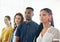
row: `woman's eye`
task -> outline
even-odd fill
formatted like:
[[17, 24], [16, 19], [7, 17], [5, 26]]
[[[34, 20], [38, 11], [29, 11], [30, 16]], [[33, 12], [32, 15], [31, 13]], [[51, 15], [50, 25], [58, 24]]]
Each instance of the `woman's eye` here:
[[42, 14], [42, 15], [40, 13], [40, 17], [41, 16], [46, 16], [46, 14]]
[[46, 14], [43, 14], [43, 16], [46, 16]]

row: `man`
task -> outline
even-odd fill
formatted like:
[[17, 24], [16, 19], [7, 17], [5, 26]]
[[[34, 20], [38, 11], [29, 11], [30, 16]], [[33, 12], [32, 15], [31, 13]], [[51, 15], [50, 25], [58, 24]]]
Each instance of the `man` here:
[[19, 25], [17, 29], [16, 33], [15, 37], [16, 35], [16, 42], [34, 42], [35, 36], [36, 36], [36, 32], [38, 28], [38, 24], [33, 21], [32, 20], [32, 16], [34, 15], [33, 10], [34, 12], [34, 9], [30, 7], [27, 7], [25, 13], [25, 15], [26, 21]]

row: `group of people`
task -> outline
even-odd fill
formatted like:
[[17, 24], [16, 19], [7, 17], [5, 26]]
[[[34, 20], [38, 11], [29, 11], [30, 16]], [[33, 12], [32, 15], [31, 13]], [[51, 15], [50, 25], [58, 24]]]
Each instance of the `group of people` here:
[[0, 42], [59, 42], [60, 39], [58, 38], [60, 38], [59, 33], [60, 33], [59, 30], [58, 30], [54, 27], [53, 16], [52, 10], [48, 8], [44, 8], [40, 10], [40, 15], [39, 13], [40, 17], [40, 20], [41, 22], [39, 26], [36, 22], [35, 23], [32, 19], [32, 18], [34, 15], [34, 9], [31, 7], [27, 7], [25, 11], [25, 16], [24, 14], [25, 18], [25, 22], [24, 19], [24, 18], [22, 14], [23, 13], [16, 13], [16, 15], [14, 17], [14, 26], [13, 28], [11, 24], [11, 20], [10, 16], [5, 16], [4, 21], [6, 25], [7, 26], [2, 29], [2, 33], [0, 38]]

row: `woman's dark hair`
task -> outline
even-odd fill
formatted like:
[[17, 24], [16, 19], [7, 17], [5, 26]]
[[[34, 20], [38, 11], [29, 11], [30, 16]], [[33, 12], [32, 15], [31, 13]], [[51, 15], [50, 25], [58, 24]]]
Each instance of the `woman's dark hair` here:
[[36, 39], [38, 37], [43, 28], [43, 23], [40, 23], [40, 24], [36, 33]]
[[[9, 21], [11, 21], [11, 20], [10, 16], [6, 16], [4, 17], [8, 18]], [[11, 25], [11, 22], [10, 23]]]
[[[37, 31], [36, 35], [36, 39], [38, 37], [43, 28], [43, 23], [40, 23], [40, 24]], [[48, 8], [45, 8], [40, 10], [43, 11], [43, 10], [49, 13], [49, 15], [52, 15], [52, 11]], [[52, 26], [54, 27], [53, 17], [52, 16], [51, 25]]]
[[20, 22], [21, 24], [24, 20], [23, 15], [20, 13], [16, 13], [16, 15], [14, 17], [14, 30], [15, 30], [17, 26], [15, 22], [15, 19], [18, 14], [21, 18], [21, 22]]
[[[40, 10], [43, 11], [43, 10], [49, 13], [49, 15], [53, 15], [52, 12], [52, 10], [48, 8], [45, 8]], [[53, 16], [51, 19], [51, 26], [53, 26], [54, 27]]]

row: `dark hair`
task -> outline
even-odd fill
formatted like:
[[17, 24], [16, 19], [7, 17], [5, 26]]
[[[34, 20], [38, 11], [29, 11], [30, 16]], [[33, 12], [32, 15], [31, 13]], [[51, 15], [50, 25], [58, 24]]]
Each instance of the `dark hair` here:
[[[38, 37], [43, 28], [43, 23], [40, 23], [40, 24], [36, 33], [36, 39]], [[40, 10], [43, 11], [43, 10], [49, 13], [49, 15], [52, 15], [52, 11], [48, 8], [45, 8]], [[54, 26], [53, 18], [52, 16], [51, 25], [52, 26]]]
[[[52, 15], [52, 10], [48, 8], [45, 8], [40, 10], [43, 11], [43, 10], [49, 13], [49, 15]], [[51, 26], [54, 26], [53, 18], [52, 16], [51, 22]]]
[[[4, 17], [8, 18], [9, 21], [11, 21], [11, 20], [10, 16], [6, 16]], [[11, 25], [11, 22], [10, 23]]]
[[20, 13], [16, 13], [16, 15], [14, 17], [14, 30], [15, 30], [17, 26], [15, 22], [15, 19], [17, 15], [21, 16], [21, 22], [20, 22], [21, 24], [24, 20], [23, 15]]
[[26, 9], [31, 9], [33, 11], [35, 10], [31, 7], [27, 7]]

